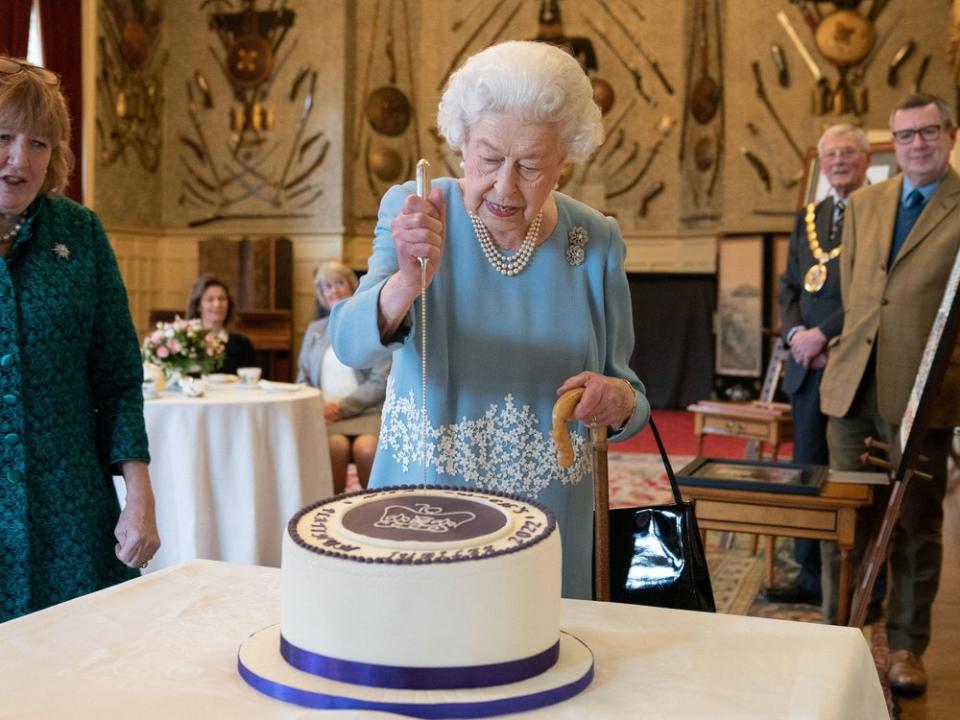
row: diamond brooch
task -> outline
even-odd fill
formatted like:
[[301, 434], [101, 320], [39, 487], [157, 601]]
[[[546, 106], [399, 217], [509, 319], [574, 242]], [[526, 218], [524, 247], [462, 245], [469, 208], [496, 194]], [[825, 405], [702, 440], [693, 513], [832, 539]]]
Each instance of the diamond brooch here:
[[565, 256], [568, 263], [572, 266], [579, 266], [585, 261], [585, 246], [588, 240], [588, 236], [586, 230], [582, 227], [578, 226], [571, 229], [568, 233], [568, 246], [565, 252]]

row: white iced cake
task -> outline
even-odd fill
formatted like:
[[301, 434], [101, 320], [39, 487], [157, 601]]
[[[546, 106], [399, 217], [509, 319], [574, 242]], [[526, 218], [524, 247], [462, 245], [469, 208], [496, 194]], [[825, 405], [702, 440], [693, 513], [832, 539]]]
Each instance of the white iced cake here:
[[554, 516], [544, 507], [519, 497], [452, 488], [400, 487], [343, 495], [309, 506], [292, 517], [283, 541], [281, 593], [281, 652], [289, 664], [317, 675], [352, 683], [373, 676], [382, 687], [472, 687], [512, 682], [544, 672], [557, 661], [560, 639], [561, 543]]

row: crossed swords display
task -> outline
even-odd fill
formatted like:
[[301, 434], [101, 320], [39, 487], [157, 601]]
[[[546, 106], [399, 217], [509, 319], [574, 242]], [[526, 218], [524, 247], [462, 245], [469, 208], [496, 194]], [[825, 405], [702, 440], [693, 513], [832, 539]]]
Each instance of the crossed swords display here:
[[[190, 150], [194, 160], [202, 165], [200, 169], [181, 154], [179, 160], [190, 176], [183, 181], [184, 192], [180, 203], [221, 211], [253, 196], [276, 209], [293, 200], [298, 208], [306, 208], [323, 194], [323, 189], [307, 181], [325, 160], [331, 143], [324, 139], [322, 130], [303, 139], [313, 109], [317, 76], [316, 71], [301, 71], [294, 80], [290, 92], [290, 99], [295, 100], [302, 86], [306, 86], [297, 127], [279, 175], [272, 175], [263, 168], [267, 160], [273, 157], [280, 143], [274, 143], [254, 156], [246, 157], [236, 143], [228, 140], [225, 145], [227, 161], [219, 164], [200, 121], [200, 109], [194, 98], [192, 84], [187, 85], [187, 112], [195, 137], [180, 135], [178, 139], [182, 145]], [[203, 93], [203, 106], [208, 109], [213, 107], [209, 83], [198, 70], [193, 80]], [[311, 149], [315, 152], [313, 158], [304, 169], [291, 178], [295, 165], [300, 164]], [[194, 226], [214, 221], [211, 217], [189, 223]], [[291, 214], [286, 217], [309, 217], [309, 214]], [[213, 215], [213, 219], [225, 219], [224, 215]], [[239, 190], [230, 192], [237, 185]]]

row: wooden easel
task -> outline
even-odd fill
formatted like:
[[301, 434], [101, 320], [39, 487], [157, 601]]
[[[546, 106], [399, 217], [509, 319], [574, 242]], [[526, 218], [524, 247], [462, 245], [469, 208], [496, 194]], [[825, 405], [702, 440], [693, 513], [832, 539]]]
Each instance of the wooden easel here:
[[[789, 406], [784, 407], [784, 403], [775, 403], [774, 399], [779, 383], [784, 371], [784, 367], [790, 353], [789, 349], [782, 337], [778, 337], [776, 341], [769, 360], [759, 398], [754, 404], [760, 407], [780, 411], [789, 411]], [[762, 459], [762, 442], [752, 439], [747, 442], [745, 454], [745, 459], [751, 459], [758, 460]]]
[[960, 284], [960, 253], [958, 253], [945, 288], [942, 300], [927, 340], [916, 379], [900, 427], [903, 449], [899, 463], [894, 467], [892, 463], [870, 456], [869, 449], [885, 450], [890, 457], [890, 448], [869, 438], [864, 441], [869, 451], [860, 457], [864, 463], [882, 467], [890, 473], [891, 480], [890, 495], [881, 521], [874, 526], [858, 573], [848, 625], [859, 628], [863, 625], [879, 571], [887, 559], [893, 531], [899, 518], [901, 507], [912, 479], [917, 478], [922, 482], [932, 479], [928, 475], [915, 469], [922, 459], [920, 452], [929, 424], [934, 401], [940, 390], [957, 340], [960, 323], [960, 295], [957, 291]]

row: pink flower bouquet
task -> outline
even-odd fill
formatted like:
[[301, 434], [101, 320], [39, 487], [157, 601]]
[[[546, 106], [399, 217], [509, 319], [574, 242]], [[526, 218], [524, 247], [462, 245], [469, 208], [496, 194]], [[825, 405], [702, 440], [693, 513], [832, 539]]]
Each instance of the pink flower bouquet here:
[[215, 371], [222, 365], [226, 345], [227, 335], [225, 331], [214, 332], [204, 329], [199, 319], [187, 320], [178, 317], [171, 323], [157, 323], [156, 328], [144, 339], [142, 350], [144, 362], [156, 365], [171, 371], [177, 371], [183, 374], [208, 373]]

